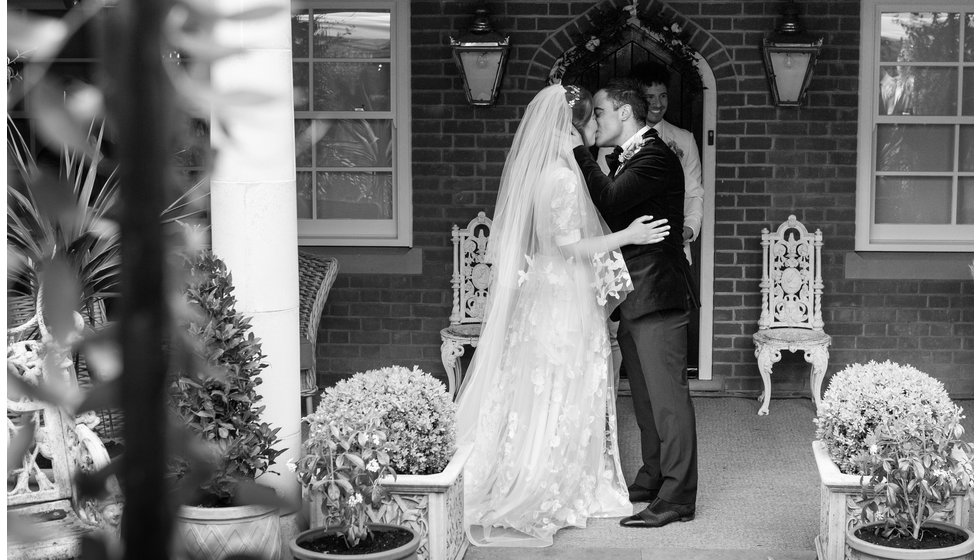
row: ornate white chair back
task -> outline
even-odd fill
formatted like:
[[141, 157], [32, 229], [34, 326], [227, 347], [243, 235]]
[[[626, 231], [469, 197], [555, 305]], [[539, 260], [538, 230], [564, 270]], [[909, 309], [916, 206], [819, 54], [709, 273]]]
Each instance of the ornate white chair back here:
[[486, 251], [491, 229], [492, 222], [482, 210], [464, 229], [454, 225], [452, 229], [453, 255], [453, 272], [452, 281], [453, 305], [450, 321], [450, 325], [477, 324], [482, 323], [491, 279], [491, 265], [486, 262]]
[[794, 215], [790, 215], [788, 220], [782, 224], [772, 234], [765, 228], [762, 236], [763, 258], [763, 273], [760, 285], [763, 297], [759, 328], [763, 329], [787, 327], [806, 328], [822, 332], [824, 325], [821, 313], [821, 302], [823, 287], [821, 272], [821, 260], [822, 234], [819, 229], [810, 234]]

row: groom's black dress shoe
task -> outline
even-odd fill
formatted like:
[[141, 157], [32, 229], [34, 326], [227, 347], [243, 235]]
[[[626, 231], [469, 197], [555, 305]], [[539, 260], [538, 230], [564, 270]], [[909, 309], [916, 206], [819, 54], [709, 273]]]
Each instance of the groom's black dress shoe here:
[[676, 521], [686, 522], [694, 519], [695, 513], [695, 504], [674, 504], [657, 499], [645, 509], [633, 515], [620, 520], [620, 525], [626, 527], [661, 527]]
[[629, 501], [634, 503], [639, 502], [651, 502], [655, 500], [659, 491], [659, 487], [656, 489], [649, 489], [638, 486], [635, 484], [628, 485]]

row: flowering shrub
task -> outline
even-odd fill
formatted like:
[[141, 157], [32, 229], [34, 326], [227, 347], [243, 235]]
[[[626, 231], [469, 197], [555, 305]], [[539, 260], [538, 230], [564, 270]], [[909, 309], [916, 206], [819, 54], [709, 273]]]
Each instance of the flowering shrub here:
[[831, 457], [843, 473], [862, 474], [859, 457], [868, 452], [875, 439], [875, 430], [880, 427], [890, 430], [900, 427], [905, 431], [928, 435], [943, 433], [958, 423], [963, 410], [954, 404], [939, 381], [908, 365], [901, 366], [889, 361], [881, 363], [872, 361], [865, 364], [851, 364], [831, 379], [816, 419], [816, 437], [825, 443]]
[[880, 533], [885, 537], [902, 536], [919, 539], [922, 524], [947, 504], [953, 493], [973, 490], [973, 446], [962, 441], [962, 409], [954, 404], [939, 381], [909, 366], [901, 366], [888, 361], [883, 363], [853, 364], [832, 378], [816, 420], [818, 437], [825, 445], [842, 472], [862, 474], [862, 513], [866, 520], [884, 520]]
[[[378, 481], [384, 475], [394, 475], [388, 454], [383, 450], [387, 442], [386, 433], [377, 414], [366, 413], [356, 420], [319, 422], [310, 422], [310, 433], [303, 445], [304, 453], [296, 463], [289, 462], [288, 468], [295, 471], [306, 495], [322, 489], [321, 510], [325, 516], [328, 527], [338, 527], [336, 534], [344, 537], [347, 547], [354, 547], [369, 534], [367, 510], [381, 505], [386, 493]], [[315, 414], [304, 419], [309, 421]]]
[[409, 369], [399, 365], [359, 373], [325, 390], [320, 405], [314, 413], [305, 418], [313, 431], [331, 423], [341, 426], [360, 425], [369, 417], [377, 416], [387, 437], [383, 449], [390, 457], [392, 467], [399, 474], [430, 474], [442, 472], [455, 451], [455, 407], [442, 383], [417, 368]]

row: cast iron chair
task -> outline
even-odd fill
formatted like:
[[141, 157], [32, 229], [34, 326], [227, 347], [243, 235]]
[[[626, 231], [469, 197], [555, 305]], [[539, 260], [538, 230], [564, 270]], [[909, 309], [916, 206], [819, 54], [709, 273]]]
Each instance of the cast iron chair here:
[[452, 283], [453, 305], [449, 326], [440, 331], [442, 341], [441, 352], [443, 364], [447, 373], [450, 395], [455, 399], [463, 374], [460, 361], [466, 345], [475, 347], [479, 339], [491, 277], [491, 266], [485, 259], [492, 222], [482, 210], [463, 230], [455, 224], [452, 229], [453, 257], [453, 268]]
[[753, 335], [755, 354], [764, 385], [764, 392], [758, 399], [763, 403], [758, 414], [768, 416], [771, 393], [771, 377], [773, 364], [780, 360], [782, 350], [794, 352], [802, 349], [805, 360], [811, 364], [810, 387], [814, 403], [819, 406], [823, 379], [827, 370], [831, 338], [823, 330], [824, 324], [821, 314], [822, 282], [820, 258], [823, 236], [819, 229], [810, 234], [794, 215], [790, 216], [773, 234], [766, 229], [762, 230], [763, 274], [760, 286], [762, 293], [762, 306], [758, 332]]
[[300, 343], [301, 395], [305, 402], [307, 415], [313, 412], [313, 399], [318, 391], [316, 379], [316, 352], [317, 332], [329, 291], [337, 276], [338, 270], [337, 259], [300, 251], [299, 255]]

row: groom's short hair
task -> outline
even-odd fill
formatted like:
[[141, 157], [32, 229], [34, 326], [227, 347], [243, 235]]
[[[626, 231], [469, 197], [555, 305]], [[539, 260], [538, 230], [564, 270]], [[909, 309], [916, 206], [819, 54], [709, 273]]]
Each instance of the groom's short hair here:
[[632, 109], [633, 117], [636, 121], [645, 123], [648, 109], [648, 104], [643, 94], [643, 90], [642, 86], [638, 81], [628, 78], [617, 78], [612, 80], [602, 88], [612, 102], [613, 106], [617, 110], [624, 105], [630, 105]]

